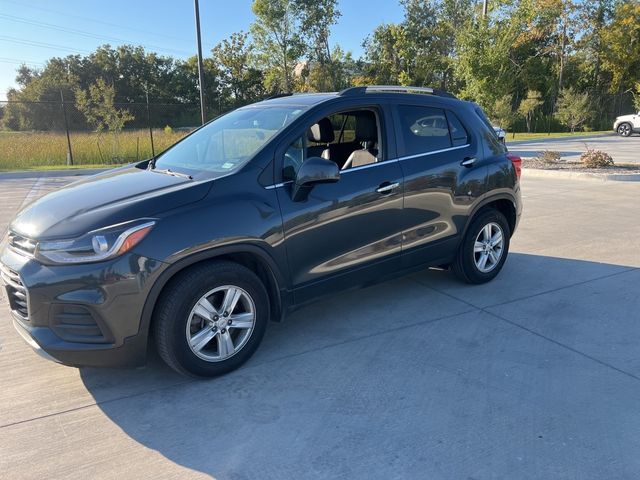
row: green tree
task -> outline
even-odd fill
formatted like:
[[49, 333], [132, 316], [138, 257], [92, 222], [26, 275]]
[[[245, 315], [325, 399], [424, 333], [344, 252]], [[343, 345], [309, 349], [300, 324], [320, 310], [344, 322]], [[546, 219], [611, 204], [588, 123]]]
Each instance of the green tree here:
[[496, 100], [490, 112], [491, 118], [502, 128], [506, 131], [511, 129], [516, 120], [517, 116], [512, 106], [513, 100], [512, 95], [508, 94]]
[[273, 92], [290, 92], [294, 88], [293, 71], [305, 50], [305, 46], [300, 31], [300, 25], [297, 6], [292, 0], [253, 0], [252, 10], [256, 17], [255, 21], [251, 26], [251, 30], [257, 50], [266, 69], [265, 82], [267, 89]]
[[457, 88], [457, 82], [454, 77], [454, 60], [457, 50], [457, 45], [454, 39], [456, 31], [472, 18], [472, 0], [443, 0], [435, 1], [413, 0], [400, 0], [401, 5], [404, 9], [404, 20], [399, 24], [385, 24], [378, 26], [365, 41], [366, 60], [369, 64], [368, 73], [379, 82], [408, 85], [440, 87], [446, 89]]
[[407, 62], [408, 56], [408, 44], [406, 28], [402, 25], [397, 24], [379, 25], [368, 38], [364, 40], [365, 55], [367, 66], [365, 74], [378, 84], [396, 84], [407, 85], [410, 81]]
[[498, 99], [516, 90], [519, 63], [514, 49], [519, 47], [517, 41], [521, 30], [518, 26], [510, 25], [510, 20], [503, 18], [492, 12], [486, 19], [478, 21], [467, 21], [454, 38], [457, 45], [457, 54], [454, 64], [455, 74], [462, 85], [459, 94], [462, 98], [474, 100], [485, 108], [490, 109]]
[[311, 77], [310, 88], [316, 91], [336, 91], [339, 87], [338, 71], [339, 66], [334, 61], [335, 56], [331, 49], [329, 40], [331, 27], [336, 23], [341, 14], [337, 6], [337, 0], [296, 0], [296, 12], [300, 19], [300, 26], [307, 44], [307, 49], [314, 73]]
[[640, 81], [636, 82], [634, 87], [634, 91], [632, 92], [635, 110], [640, 113]]
[[76, 106], [79, 111], [83, 113], [89, 123], [93, 125], [99, 134], [105, 130], [111, 133], [113, 137], [112, 148], [114, 158], [118, 158], [119, 150], [119, 142], [118, 135], [122, 130], [127, 122], [134, 120], [134, 117], [128, 110], [116, 107], [115, 102], [115, 89], [113, 85], [109, 85], [100, 77], [96, 83], [90, 86], [88, 90], [76, 89]]
[[525, 119], [527, 130], [527, 132], [531, 132], [531, 125], [533, 117], [535, 112], [543, 103], [540, 92], [533, 90], [528, 90], [525, 98], [521, 102], [518, 108], [518, 113]]
[[602, 33], [602, 40], [605, 47], [603, 54], [603, 67], [612, 75], [611, 92], [621, 91], [634, 85], [640, 78], [640, 1], [632, 0], [627, 2], [621, 2], [616, 5], [611, 22]]
[[572, 133], [589, 118], [592, 110], [591, 103], [588, 92], [580, 93], [571, 88], [564, 88], [561, 92], [556, 106], [557, 110], [555, 114], [556, 118], [564, 125], [568, 127]]
[[253, 45], [249, 42], [248, 33], [241, 31], [233, 34], [221, 42], [212, 49], [213, 63], [217, 65], [220, 70], [220, 94], [223, 98], [222, 107], [233, 108], [249, 103], [263, 97], [265, 93], [263, 87], [263, 75], [262, 71], [252, 66], [255, 62]]

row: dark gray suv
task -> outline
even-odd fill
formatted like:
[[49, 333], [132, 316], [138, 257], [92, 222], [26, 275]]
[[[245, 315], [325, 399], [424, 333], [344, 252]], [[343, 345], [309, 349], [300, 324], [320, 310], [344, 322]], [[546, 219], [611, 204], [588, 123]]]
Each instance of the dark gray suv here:
[[321, 297], [431, 266], [450, 267], [467, 283], [485, 283], [497, 275], [506, 260], [510, 240], [521, 214], [520, 159], [507, 153], [479, 106], [433, 89], [395, 87], [354, 87], [338, 93], [285, 95], [238, 109], [207, 123], [156, 158], [86, 178], [37, 200], [19, 213], [11, 224], [1, 252], [0, 267], [16, 329], [38, 352], [58, 362], [75, 366], [119, 366], [144, 364], [149, 340], [154, 341], [162, 358], [177, 371], [196, 376], [212, 376], [231, 371], [247, 360], [259, 346], [269, 320], [281, 321], [292, 310]]

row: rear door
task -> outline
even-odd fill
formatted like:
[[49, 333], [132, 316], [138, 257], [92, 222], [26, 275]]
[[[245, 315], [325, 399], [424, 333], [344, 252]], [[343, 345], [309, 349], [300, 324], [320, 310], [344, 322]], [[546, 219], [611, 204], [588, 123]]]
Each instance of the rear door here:
[[[292, 180], [286, 179], [276, 186], [283, 219], [286, 250], [296, 303], [303, 303], [327, 293], [361, 285], [400, 268], [402, 207], [402, 172], [395, 154], [389, 153], [396, 148], [385, 134], [385, 127], [391, 123], [381, 105], [358, 107], [375, 113], [379, 135], [377, 161], [368, 165], [341, 170], [340, 180], [336, 183], [315, 185], [304, 201], [293, 201], [291, 193]], [[307, 132], [311, 125], [338, 112], [326, 112], [304, 124], [279, 147], [276, 154], [276, 178], [284, 171], [292, 178], [291, 166], [307, 159], [309, 142]], [[354, 132], [339, 131], [339, 122], [333, 122], [336, 126], [335, 138], [353, 138]], [[333, 159], [339, 165], [344, 164], [345, 158]], [[349, 152], [341, 152], [342, 157], [346, 157]]]
[[395, 106], [395, 120], [400, 164], [404, 175], [403, 246], [403, 265], [408, 267], [424, 263], [445, 263], [451, 260], [460, 239], [460, 235], [471, 205], [484, 191], [486, 167], [482, 167], [482, 149], [470, 130], [452, 110], [438, 106], [412, 105], [408, 104]]

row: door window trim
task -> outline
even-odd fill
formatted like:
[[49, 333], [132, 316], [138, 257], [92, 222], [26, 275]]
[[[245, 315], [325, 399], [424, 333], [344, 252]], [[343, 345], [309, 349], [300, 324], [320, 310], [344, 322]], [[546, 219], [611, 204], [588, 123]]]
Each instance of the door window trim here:
[[[443, 153], [450, 151], [466, 148], [472, 146], [468, 143], [463, 145], [432, 151], [414, 154], [407, 156], [393, 158], [383, 161], [351, 168], [339, 172], [341, 176], [346, 173], [379, 166], [383, 164], [388, 164], [392, 162], [398, 162], [431, 155]], [[263, 187], [268, 190], [279, 188], [285, 185], [293, 183], [293, 180], [289, 180], [274, 184]]]

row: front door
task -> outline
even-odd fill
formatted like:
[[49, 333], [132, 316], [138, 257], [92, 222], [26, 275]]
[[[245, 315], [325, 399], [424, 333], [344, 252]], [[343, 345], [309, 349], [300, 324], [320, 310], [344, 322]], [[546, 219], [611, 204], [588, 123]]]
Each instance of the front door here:
[[[324, 294], [364, 284], [380, 275], [399, 268], [402, 238], [401, 219], [403, 204], [402, 172], [396, 158], [391, 159], [383, 134], [382, 109], [370, 107], [364, 110], [351, 110], [315, 119], [302, 127], [294, 139], [285, 143], [276, 155], [276, 168], [285, 174], [283, 185], [276, 187], [282, 214], [287, 254], [296, 303], [303, 303]], [[303, 201], [293, 201], [291, 193], [292, 181], [300, 164], [311, 156], [318, 156], [319, 151], [323, 157], [335, 162], [341, 167], [340, 178], [336, 183], [315, 185]], [[330, 121], [332, 131], [320, 132], [322, 128], [326, 129]], [[324, 142], [323, 148], [316, 148]]]

